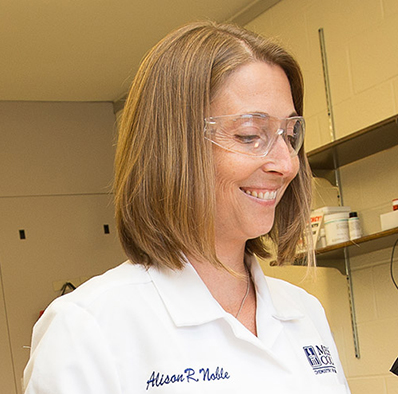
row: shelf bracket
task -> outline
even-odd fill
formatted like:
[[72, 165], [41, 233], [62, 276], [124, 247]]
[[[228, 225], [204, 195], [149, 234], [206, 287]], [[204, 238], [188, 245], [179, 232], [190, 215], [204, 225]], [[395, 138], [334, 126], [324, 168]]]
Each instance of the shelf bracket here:
[[348, 248], [344, 248], [344, 257], [346, 272], [348, 291], [349, 304], [350, 310], [351, 320], [353, 339], [354, 344], [355, 356], [358, 360], [360, 358], [360, 354], [359, 339], [357, 326], [355, 304], [353, 291], [351, 270], [349, 253]]
[[[331, 139], [333, 143], [336, 139], [331, 90], [330, 85], [329, 74], [324, 33], [323, 28], [318, 29], [320, 45], [324, 80], [328, 114]], [[344, 248], [344, 261], [347, 280], [351, 320], [353, 337], [355, 352], [355, 357], [359, 359], [360, 357], [359, 342], [356, 319], [355, 307], [351, 271], [348, 248]], [[343, 200], [338, 159], [334, 150], [333, 152], [334, 182], [338, 189], [339, 193], [339, 199], [340, 205], [344, 205]]]
[[329, 73], [327, 59], [326, 51], [326, 47], [323, 28], [320, 28], [318, 31], [319, 35], [321, 54], [323, 70], [324, 81], [326, 97], [329, 122], [329, 127], [330, 131], [331, 141], [335, 141], [336, 140], [334, 120], [333, 111], [332, 99], [330, 86]]

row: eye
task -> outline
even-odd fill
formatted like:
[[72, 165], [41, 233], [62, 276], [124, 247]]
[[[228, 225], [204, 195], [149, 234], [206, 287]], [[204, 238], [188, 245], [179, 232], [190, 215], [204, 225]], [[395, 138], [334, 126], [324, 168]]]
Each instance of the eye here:
[[235, 127], [231, 131], [231, 135], [234, 140], [239, 143], [248, 145], [249, 144], [255, 144], [257, 141], [257, 146], [260, 142], [261, 138], [261, 130], [254, 123], [252, 118], [241, 118], [239, 122], [235, 123]]
[[248, 134], [234, 134], [233, 137], [237, 142], [244, 144], [250, 144], [259, 143], [260, 139], [260, 136], [255, 134], [252, 135]]

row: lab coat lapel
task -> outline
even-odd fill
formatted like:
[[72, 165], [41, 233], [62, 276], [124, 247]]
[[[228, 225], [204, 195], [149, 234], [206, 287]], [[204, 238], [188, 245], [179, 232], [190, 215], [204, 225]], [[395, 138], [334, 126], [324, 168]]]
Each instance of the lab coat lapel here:
[[301, 319], [304, 315], [297, 305], [291, 303], [291, 297], [289, 300], [286, 294], [282, 293], [277, 286], [269, 283], [269, 279], [264, 274], [257, 260], [254, 256], [247, 256], [247, 262], [250, 266], [252, 276], [256, 287], [257, 301], [257, 313], [256, 317], [257, 323], [257, 331], [258, 337], [267, 349], [271, 349], [283, 329], [283, 322], [292, 320]]
[[244, 340], [272, 353], [271, 349], [283, 329], [283, 323], [290, 320], [301, 319], [304, 315], [297, 305], [292, 303], [290, 298], [280, 290], [274, 282], [265, 276], [255, 256], [246, 256], [256, 288], [257, 298], [257, 328], [258, 338], [249, 332], [242, 324], [231, 315], [224, 311], [214, 298], [191, 264], [187, 261], [183, 270], [174, 270], [151, 267], [148, 272], [164, 304], [176, 326], [195, 326], [219, 319], [225, 319], [230, 325], [236, 337]]
[[182, 270], [172, 270], [164, 268], [159, 269], [152, 267], [148, 271], [158, 292], [164, 303], [167, 310], [174, 322], [178, 326], [189, 326], [203, 324], [223, 317], [225, 313], [220, 306], [215, 300], [197, 273], [188, 261]]

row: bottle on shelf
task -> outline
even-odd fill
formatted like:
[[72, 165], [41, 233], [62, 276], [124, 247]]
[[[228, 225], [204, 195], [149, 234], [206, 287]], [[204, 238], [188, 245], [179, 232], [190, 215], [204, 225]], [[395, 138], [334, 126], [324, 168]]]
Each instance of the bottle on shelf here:
[[350, 212], [348, 221], [349, 231], [350, 240], [352, 240], [357, 239], [362, 237], [362, 231], [360, 222], [358, 216], [357, 212]]

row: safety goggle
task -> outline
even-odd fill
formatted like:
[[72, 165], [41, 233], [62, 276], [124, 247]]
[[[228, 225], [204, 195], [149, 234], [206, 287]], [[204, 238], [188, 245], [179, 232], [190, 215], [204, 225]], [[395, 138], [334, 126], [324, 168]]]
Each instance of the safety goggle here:
[[254, 113], [255, 114], [226, 115], [206, 118], [204, 133], [206, 139], [226, 150], [245, 155], [263, 157], [269, 153], [280, 135], [286, 144], [292, 157], [296, 156], [303, 144], [305, 129], [305, 122], [303, 117], [299, 116], [284, 118], [273, 117], [266, 114]]

